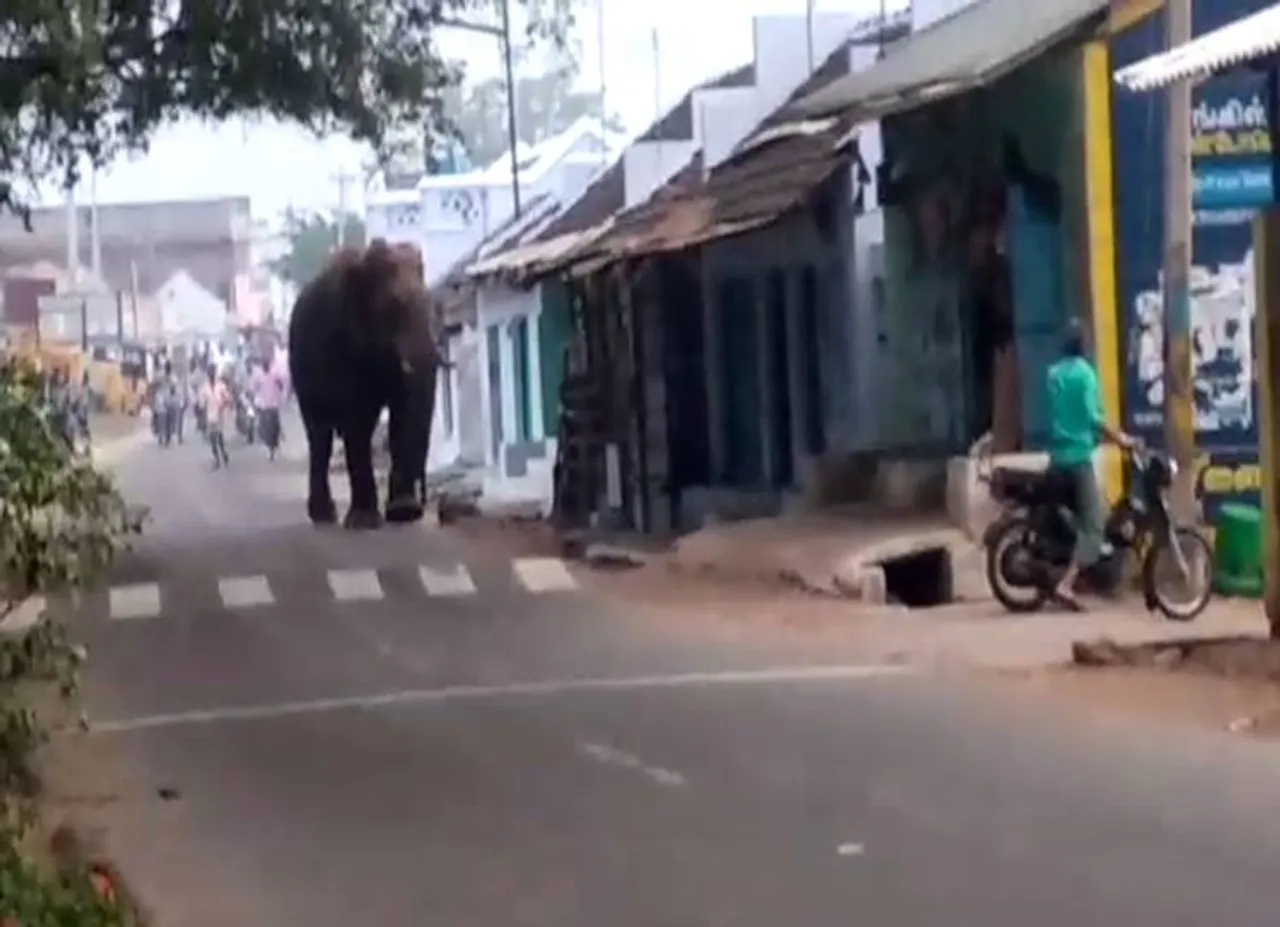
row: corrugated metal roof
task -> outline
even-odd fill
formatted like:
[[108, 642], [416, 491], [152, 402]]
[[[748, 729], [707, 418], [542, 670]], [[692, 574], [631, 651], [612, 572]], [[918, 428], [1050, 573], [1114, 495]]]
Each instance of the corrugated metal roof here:
[[855, 116], [860, 121], [931, 102], [992, 81], [1069, 37], [1090, 18], [1105, 13], [1109, 0], [981, 0], [889, 46], [883, 59], [870, 68], [841, 78], [797, 101], [791, 111], [796, 118], [844, 114]]
[[1127, 89], [1141, 91], [1159, 89], [1180, 81], [1200, 79], [1280, 51], [1280, 3], [1205, 34], [1185, 44], [1139, 61], [1116, 72], [1115, 80]]

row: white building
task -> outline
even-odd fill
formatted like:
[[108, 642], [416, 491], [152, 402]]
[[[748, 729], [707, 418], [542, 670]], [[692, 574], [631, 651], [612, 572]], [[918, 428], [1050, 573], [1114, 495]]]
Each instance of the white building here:
[[[513, 214], [513, 188], [508, 154], [487, 167], [466, 173], [424, 177], [412, 189], [388, 189], [383, 178], [374, 177], [366, 194], [366, 236], [415, 243], [423, 252], [427, 282], [437, 282], [461, 259], [507, 222]], [[543, 195], [576, 195], [604, 165], [610, 140], [603, 138], [598, 120], [584, 118], [556, 137], [518, 149], [519, 185], [522, 206]]]
[[180, 270], [175, 273], [156, 290], [154, 299], [158, 307], [162, 336], [169, 343], [185, 343], [195, 340], [220, 338], [226, 330], [228, 310], [226, 303], [201, 285], [188, 272]]

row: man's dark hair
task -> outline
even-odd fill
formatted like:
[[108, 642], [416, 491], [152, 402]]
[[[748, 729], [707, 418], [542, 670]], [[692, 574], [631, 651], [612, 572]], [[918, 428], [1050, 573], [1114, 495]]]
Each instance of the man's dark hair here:
[[1062, 351], [1065, 356], [1076, 357], [1082, 357], [1087, 355], [1087, 349], [1083, 329], [1078, 320], [1072, 319], [1064, 330], [1062, 340]]

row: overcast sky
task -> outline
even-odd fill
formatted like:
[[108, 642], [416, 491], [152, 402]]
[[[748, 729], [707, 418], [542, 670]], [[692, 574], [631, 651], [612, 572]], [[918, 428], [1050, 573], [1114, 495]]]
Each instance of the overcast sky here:
[[[256, 217], [271, 218], [289, 207], [332, 208], [338, 199], [336, 172], [357, 170], [364, 159], [359, 148], [347, 139], [317, 140], [303, 132], [279, 124], [183, 124], [158, 133], [148, 155], [117, 163], [97, 178], [99, 201], [112, 202], [249, 194]], [[608, 108], [621, 114], [630, 131], [638, 131], [696, 82], [749, 61], [752, 57], [751, 18], [754, 13], [804, 12], [805, 0], [650, 0], [640, 3], [617, 0], [585, 0], [576, 34], [583, 47], [583, 83], [594, 88], [600, 86], [600, 61], [603, 56]], [[444, 54], [466, 60], [471, 74], [481, 78], [500, 71], [500, 48], [492, 38], [455, 31], [446, 39]], [[862, 9], [871, 14], [879, 9], [879, 0], [818, 0], [818, 10]], [[658, 54], [654, 53], [653, 33], [656, 28]], [[600, 3], [604, 4], [603, 21], [599, 17]]]

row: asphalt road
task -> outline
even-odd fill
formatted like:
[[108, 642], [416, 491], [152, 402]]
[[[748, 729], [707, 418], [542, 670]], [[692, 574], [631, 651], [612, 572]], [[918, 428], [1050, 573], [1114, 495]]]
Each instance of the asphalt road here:
[[[237, 449], [230, 472], [210, 473], [200, 449], [141, 447], [124, 465], [124, 486], [156, 513], [152, 532], [113, 580], [130, 595], [89, 595], [75, 621], [89, 643], [92, 670], [87, 695], [103, 777], [134, 783], [127, 799], [105, 810], [111, 847], [163, 927], [275, 927], [525, 925], [532, 927], [758, 927], [842, 925], [1039, 927], [1275, 925], [1280, 904], [1280, 752], [1218, 736], [1122, 726], [1095, 727], [1008, 702], [1009, 689], [861, 664], [856, 654], [740, 642], [693, 645], [571, 587], [552, 563], [522, 564], [465, 548], [444, 529], [398, 528], [364, 536], [302, 525], [301, 466]], [[162, 786], [179, 794], [174, 802], [151, 796]]]

